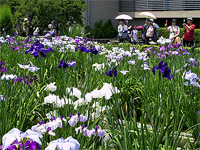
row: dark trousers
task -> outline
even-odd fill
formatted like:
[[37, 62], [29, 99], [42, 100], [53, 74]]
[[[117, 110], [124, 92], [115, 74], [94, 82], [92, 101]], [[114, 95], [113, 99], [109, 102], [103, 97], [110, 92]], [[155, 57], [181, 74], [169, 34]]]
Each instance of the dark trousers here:
[[126, 40], [121, 36], [119, 36], [119, 42], [122, 43]]
[[133, 45], [137, 45], [137, 42], [133, 42], [135, 41], [131, 42]]
[[192, 47], [194, 45], [194, 41], [190, 41], [183, 39], [183, 45], [186, 47]]
[[149, 42], [150, 38], [153, 39], [153, 37], [145, 37], [145, 44], [150, 45]]

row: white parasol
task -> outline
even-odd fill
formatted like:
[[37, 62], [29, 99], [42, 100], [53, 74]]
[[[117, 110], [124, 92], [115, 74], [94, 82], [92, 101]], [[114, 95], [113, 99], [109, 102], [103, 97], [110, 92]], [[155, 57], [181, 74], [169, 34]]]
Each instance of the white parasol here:
[[114, 19], [121, 20], [119, 19], [130, 20], [134, 19], [130, 16], [125, 14], [123, 14], [118, 16]]
[[156, 19], [156, 18], [152, 13], [148, 12], [143, 12], [139, 14], [140, 16], [151, 19]]

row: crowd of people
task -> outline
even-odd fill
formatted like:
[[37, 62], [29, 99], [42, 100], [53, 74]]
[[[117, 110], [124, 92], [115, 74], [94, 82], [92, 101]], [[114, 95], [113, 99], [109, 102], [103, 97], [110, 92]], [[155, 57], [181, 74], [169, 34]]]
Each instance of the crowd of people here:
[[[148, 45], [152, 43], [155, 44], [157, 41], [159, 37], [158, 32], [153, 19], [146, 19], [146, 21], [144, 25], [143, 24], [142, 35], [140, 38], [138, 32], [137, 27], [136, 25], [131, 25], [129, 28], [127, 23], [123, 20], [121, 20], [119, 26], [118, 25], [119, 41], [120, 43], [129, 42], [135, 45], [138, 44], [139, 44], [139, 37], [143, 43]], [[196, 27], [194, 23], [193, 25], [193, 19], [189, 17], [188, 19], [187, 17], [187, 24], [185, 20], [184, 19], [183, 28], [184, 34], [183, 38], [181, 37], [180, 36], [180, 28], [181, 27], [177, 26], [177, 20], [175, 19], [172, 20], [172, 23], [169, 27], [168, 24], [168, 20], [166, 20], [166, 25], [165, 23], [166, 31], [170, 33], [169, 34], [170, 45], [172, 45], [183, 42], [183, 45], [186, 47], [192, 47], [194, 44], [194, 32]]]
[[30, 20], [28, 18], [24, 18], [22, 22], [22, 24], [19, 20], [15, 28], [15, 33], [19, 34], [25, 37], [30, 36], [28, 35], [38, 36], [39, 34], [42, 35], [48, 35], [46, 36], [52, 35], [50, 36], [60, 35], [60, 24], [56, 24], [56, 22], [55, 21], [51, 21], [51, 22], [48, 26], [47, 28], [42, 31], [41, 32], [39, 27], [37, 27], [33, 28], [33, 34], [30, 30], [30, 27], [32, 27], [31, 24]]

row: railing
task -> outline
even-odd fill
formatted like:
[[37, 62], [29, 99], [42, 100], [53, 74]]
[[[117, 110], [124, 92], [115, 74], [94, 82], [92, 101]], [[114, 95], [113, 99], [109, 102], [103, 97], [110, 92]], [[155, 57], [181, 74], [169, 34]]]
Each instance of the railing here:
[[200, 0], [120, 0], [120, 11], [162, 11], [179, 10], [200, 10]]

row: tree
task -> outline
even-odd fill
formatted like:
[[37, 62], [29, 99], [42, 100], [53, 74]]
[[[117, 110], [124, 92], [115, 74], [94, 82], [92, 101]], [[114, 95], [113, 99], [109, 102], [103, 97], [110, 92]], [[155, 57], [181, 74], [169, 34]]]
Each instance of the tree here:
[[8, 33], [12, 32], [13, 24], [13, 15], [12, 15], [10, 7], [7, 5], [2, 5], [4, 6], [0, 6], [0, 32], [3, 32]]
[[82, 17], [83, 12], [86, 8], [86, 5], [84, 0], [1, 0], [0, 4], [7, 4], [11, 6], [12, 12], [14, 15], [15, 23], [16, 23], [20, 20], [21, 23], [23, 19], [24, 18], [28, 18], [30, 23], [29, 28], [30, 33], [28, 34], [32, 34], [33, 30], [33, 28], [39, 26], [40, 30], [44, 30], [48, 25], [50, 22], [54, 20], [55, 22], [60, 23], [62, 28], [66, 27], [67, 25], [76, 24], [82, 24], [82, 20], [83, 16]]

